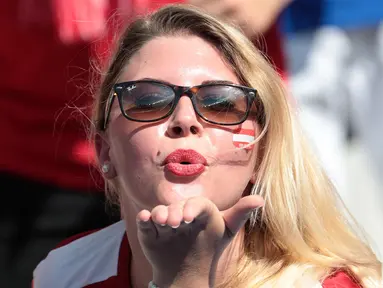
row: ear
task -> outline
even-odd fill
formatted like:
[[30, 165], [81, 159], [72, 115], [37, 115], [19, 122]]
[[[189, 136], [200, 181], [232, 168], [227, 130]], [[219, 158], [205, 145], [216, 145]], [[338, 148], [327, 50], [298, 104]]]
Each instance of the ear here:
[[99, 164], [102, 167], [108, 167], [108, 169], [101, 169], [102, 172], [105, 177], [110, 180], [111, 179], [115, 178], [117, 175], [116, 171], [111, 159], [110, 154], [110, 145], [108, 141], [107, 140], [106, 135], [98, 133], [95, 136], [95, 146]]

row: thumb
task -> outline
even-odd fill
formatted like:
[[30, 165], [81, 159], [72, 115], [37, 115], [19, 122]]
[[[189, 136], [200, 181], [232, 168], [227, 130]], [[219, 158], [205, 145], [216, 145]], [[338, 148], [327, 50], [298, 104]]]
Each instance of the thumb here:
[[262, 197], [257, 195], [246, 196], [241, 198], [234, 206], [227, 210], [223, 212], [223, 217], [225, 221], [228, 230], [228, 235], [234, 235], [243, 227], [250, 216], [252, 211], [257, 208], [264, 206], [264, 201]]

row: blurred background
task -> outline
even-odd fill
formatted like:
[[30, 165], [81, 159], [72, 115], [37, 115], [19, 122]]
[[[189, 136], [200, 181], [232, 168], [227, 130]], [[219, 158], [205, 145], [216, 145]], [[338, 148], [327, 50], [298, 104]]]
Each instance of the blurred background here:
[[100, 76], [94, 68], [105, 65], [115, 36], [120, 26], [139, 14], [151, 11], [167, 3], [186, 2], [202, 7], [212, 13], [240, 24], [250, 38], [258, 39], [262, 35], [262, 47], [286, 81], [302, 124], [326, 170], [338, 188], [340, 196], [365, 231], [376, 252], [382, 260], [383, 246], [383, 23], [383, 0], [239, 0], [235, 2], [208, 0], [155, 0], [1, 0], [0, 5], [0, 30], [2, 37], [0, 45], [0, 129], [2, 136], [0, 142], [0, 177], [3, 197], [0, 203], [0, 287], [11, 288], [30, 287], [34, 267], [62, 240], [75, 234], [103, 227], [119, 220], [118, 208], [107, 208], [101, 177], [93, 167], [95, 162], [94, 152], [88, 141], [87, 128], [95, 84]]
[[288, 84], [297, 103], [299, 116], [304, 129], [311, 140], [325, 168], [338, 189], [341, 197], [352, 214], [365, 230], [376, 252], [382, 259], [383, 245], [383, 99], [383, 1], [345, 1], [339, 0], [315, 1], [296, 0], [291, 2], [289, 6], [283, 13], [281, 18], [288, 75], [289, 79]]

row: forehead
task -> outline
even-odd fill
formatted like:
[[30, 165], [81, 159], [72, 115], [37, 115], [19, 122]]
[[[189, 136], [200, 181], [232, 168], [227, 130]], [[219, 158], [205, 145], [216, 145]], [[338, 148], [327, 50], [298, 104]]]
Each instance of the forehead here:
[[239, 82], [234, 72], [231, 68], [223, 59], [221, 54], [211, 45], [199, 37], [193, 36], [178, 36], [176, 37], [159, 37], [152, 40], [147, 43], [131, 58], [122, 75], [120, 81], [128, 81], [149, 78], [164, 80], [176, 85], [187, 86], [191, 86], [200, 84], [206, 80], [225, 80], [237, 83]]

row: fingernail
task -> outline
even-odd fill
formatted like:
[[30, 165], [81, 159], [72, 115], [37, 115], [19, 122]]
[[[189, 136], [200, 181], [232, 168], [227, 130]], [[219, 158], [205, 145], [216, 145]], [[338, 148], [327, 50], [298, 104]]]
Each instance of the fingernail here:
[[171, 226], [171, 228], [175, 229], [179, 227], [181, 225], [176, 225], [178, 226]]
[[189, 224], [193, 221], [184, 221], [185, 224]]
[[165, 224], [160, 224], [160, 226], [165, 227], [167, 225]]
[[136, 219], [136, 223], [139, 224], [147, 223], [149, 220], [144, 221], [146, 220]]

